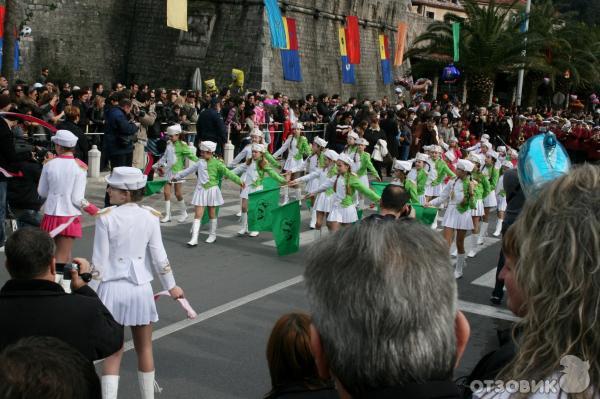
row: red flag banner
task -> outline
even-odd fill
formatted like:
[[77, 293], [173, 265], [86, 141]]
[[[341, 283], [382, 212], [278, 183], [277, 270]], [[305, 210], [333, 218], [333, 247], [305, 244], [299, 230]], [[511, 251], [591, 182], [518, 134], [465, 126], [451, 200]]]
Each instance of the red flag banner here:
[[394, 59], [394, 66], [401, 66], [403, 59], [405, 47], [407, 32], [407, 24], [403, 22], [398, 24], [398, 31], [396, 41], [396, 49]]
[[360, 35], [358, 17], [356, 16], [346, 16], [346, 41], [348, 60], [349, 64], [360, 64]]

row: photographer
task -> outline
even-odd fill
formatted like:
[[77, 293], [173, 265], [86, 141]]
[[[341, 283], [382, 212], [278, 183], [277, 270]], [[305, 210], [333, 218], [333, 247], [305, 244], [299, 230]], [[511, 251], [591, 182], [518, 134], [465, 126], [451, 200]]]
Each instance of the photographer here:
[[134, 146], [133, 159], [133, 166], [140, 169], [144, 168], [145, 150], [148, 140], [148, 130], [155, 124], [157, 117], [155, 110], [155, 105], [149, 102], [150, 99], [148, 94], [143, 92], [138, 92], [136, 96], [132, 101], [132, 112], [139, 123], [139, 130], [137, 134], [137, 140]]
[[51, 336], [62, 340], [79, 350], [90, 362], [104, 358], [118, 351], [123, 346], [123, 327], [118, 324], [94, 292], [82, 278], [89, 278], [90, 266], [87, 260], [80, 258], [73, 259], [79, 269], [70, 271], [72, 295], [65, 293], [61, 286], [54, 282], [56, 271], [54, 242], [46, 232], [36, 229], [22, 229], [12, 234], [6, 245], [6, 267], [11, 278], [0, 290], [0, 350], [24, 337], [31, 336]]

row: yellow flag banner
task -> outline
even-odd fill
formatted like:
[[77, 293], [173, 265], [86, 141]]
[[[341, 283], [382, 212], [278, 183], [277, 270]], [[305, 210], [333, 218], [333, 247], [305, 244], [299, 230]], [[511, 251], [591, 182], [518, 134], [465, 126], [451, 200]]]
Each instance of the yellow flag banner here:
[[167, 0], [167, 26], [178, 29], [188, 32], [188, 28], [187, 5], [187, 0]]
[[394, 59], [394, 66], [401, 66], [403, 59], [406, 41], [407, 33], [407, 24], [403, 22], [398, 24], [398, 31], [396, 41], [396, 49]]

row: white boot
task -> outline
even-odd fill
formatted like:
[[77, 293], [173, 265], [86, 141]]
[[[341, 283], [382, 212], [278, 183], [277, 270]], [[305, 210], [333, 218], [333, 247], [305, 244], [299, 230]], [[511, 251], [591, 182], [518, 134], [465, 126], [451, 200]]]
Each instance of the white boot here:
[[241, 215], [240, 227], [241, 227], [239, 231], [238, 230], [238, 235], [243, 236], [248, 233], [248, 214], [245, 212], [244, 211]]
[[159, 221], [162, 223], [166, 223], [171, 221], [171, 202], [169, 201], [165, 201], [165, 212], [164, 217]]
[[101, 383], [102, 399], [117, 399], [119, 379], [120, 377], [117, 375], [103, 375], [101, 378]]
[[459, 279], [462, 278], [463, 274], [463, 269], [466, 264], [465, 254], [464, 253], [462, 254], [458, 254], [457, 257], [457, 261], [455, 266], [454, 275], [455, 279]]
[[457, 257], [458, 252], [457, 251], [457, 247], [454, 245], [452, 245], [451, 249], [451, 253], [450, 253], [452, 257]]
[[187, 245], [193, 247], [193, 246], [197, 246], [198, 242], [198, 237], [201, 225], [201, 219], [194, 219], [192, 226], [192, 230], [191, 234], [192, 234], [191, 240], [187, 243]]
[[467, 255], [470, 259], [476, 256], [477, 252], [477, 236], [476, 234], [472, 234], [465, 238], [466, 243], [468, 243], [467, 247], [469, 251]]
[[487, 222], [482, 222], [480, 227], [480, 231], [479, 236], [477, 242], [478, 245], [482, 245], [485, 243], [485, 239], [487, 236], [487, 232], [489, 223]]
[[494, 237], [499, 237], [501, 234], [502, 229], [503, 225], [503, 221], [502, 219], [498, 219], [497, 221], [496, 228], [493, 234]]
[[315, 229], [317, 216], [317, 212], [313, 203], [313, 206], [311, 210], [311, 216], [310, 225], [309, 225], [311, 229]]
[[323, 231], [320, 229], [314, 229], [313, 232], [313, 240], [314, 242], [318, 242], [321, 238], [322, 236], [321, 232]]
[[438, 221], [437, 212], [436, 215], [432, 224], [431, 225], [431, 229], [435, 230], [437, 229]]
[[216, 240], [217, 220], [216, 217], [215, 219], [210, 219], [210, 228], [209, 235], [205, 242], [208, 243], [214, 243]]
[[178, 223], [184, 223], [186, 220], [188, 216], [185, 200], [181, 199], [183, 200], [179, 201], [178, 202], [180, 212], [180, 216], [177, 220]]
[[154, 393], [161, 393], [162, 389], [155, 380], [155, 371], [149, 372], [144, 372], [138, 371], [138, 380], [142, 399], [154, 399]]
[[242, 205], [240, 200], [240, 210], [237, 214], [236, 212], [236, 217], [240, 217], [242, 216], [242, 212], [241, 207]]
[[287, 204], [289, 201], [289, 187], [287, 186], [286, 185], [283, 189], [284, 198], [283, 201], [283, 205]]

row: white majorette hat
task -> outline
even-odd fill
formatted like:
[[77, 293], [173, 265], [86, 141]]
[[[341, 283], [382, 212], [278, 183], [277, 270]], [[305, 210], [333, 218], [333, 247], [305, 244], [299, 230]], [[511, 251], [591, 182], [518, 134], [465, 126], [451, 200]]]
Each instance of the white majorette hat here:
[[514, 167], [514, 165], [509, 161], [507, 160], [502, 163], [502, 166], [507, 168], [509, 169], [513, 169]]
[[363, 138], [360, 138], [354, 142], [358, 145], [362, 145], [367, 146], [369, 145], [369, 142], [365, 139]]
[[452, 151], [448, 151], [446, 152], [445, 153], [446, 159], [447, 159], [452, 162], [454, 162], [456, 159], [456, 154]]
[[489, 150], [486, 154], [486, 156], [488, 156], [496, 160], [498, 159], [498, 155], [499, 155], [498, 153], [492, 150]]
[[304, 127], [302, 123], [298, 122], [297, 122], [292, 125], [292, 129], [297, 129], [304, 130]]
[[215, 142], [209, 141], [202, 141], [200, 145], [200, 149], [201, 151], [212, 152], [214, 153], [217, 147], [217, 145]]
[[422, 153], [417, 153], [415, 157], [414, 161], [422, 161], [426, 162], [430, 159], [429, 158], [426, 154]]
[[504, 146], [498, 146], [497, 148], [497, 152], [506, 153], [506, 147]]
[[354, 140], [358, 140], [360, 138], [358, 134], [354, 131], [351, 131], [348, 135], [349, 138], [353, 138]]
[[142, 173], [140, 169], [132, 167], [114, 167], [110, 175], [106, 176], [105, 179], [108, 185], [115, 188], [125, 190], [138, 190], [146, 186], [147, 176]]
[[458, 138], [457, 138], [454, 136], [453, 136], [447, 141], [452, 142], [458, 142]]
[[313, 143], [320, 147], [324, 148], [327, 147], [328, 142], [323, 139], [319, 137], [315, 137], [313, 141]]
[[471, 162], [481, 164], [481, 158], [476, 154], [472, 152], [468, 155], [468, 157], [467, 159]]
[[345, 163], [350, 166], [353, 164], [353, 160], [347, 155], [344, 153], [338, 155], [338, 161], [341, 161]]
[[325, 151], [324, 155], [329, 159], [335, 162], [336, 161], [337, 161], [339, 157], [338, 153], [333, 150], [329, 149]]
[[472, 172], [475, 166], [473, 163], [468, 160], [463, 159], [459, 159], [457, 163], [457, 169], [459, 169], [468, 172]]
[[253, 128], [250, 133], [250, 136], [256, 136], [260, 137], [264, 135], [263, 134], [261, 130], [257, 128]]
[[265, 153], [266, 152], [266, 148], [265, 145], [257, 143], [253, 143], [251, 148], [253, 152], [254, 151], [261, 152], [261, 153]]
[[481, 141], [489, 141], [490, 137], [488, 134], [483, 134], [481, 137]]
[[431, 152], [443, 153], [441, 146], [437, 145], [433, 145], [429, 147]]
[[483, 142], [482, 142], [481, 146], [484, 147], [485, 147], [489, 150], [491, 150], [493, 147], [491, 143], [487, 141]]
[[422, 147], [423, 151], [424, 151], [428, 152], [431, 151], [432, 147], [432, 145], [427, 145]]
[[407, 161], [395, 160], [393, 164], [393, 169], [401, 171], [408, 172], [412, 169], [412, 166], [413, 162], [411, 161]]
[[168, 136], [172, 136], [177, 135], [182, 133], [182, 128], [180, 124], [174, 124], [176, 125], [169, 126], [166, 131], [166, 133]]
[[72, 148], [76, 146], [78, 139], [73, 133], [67, 130], [58, 130], [55, 134], [51, 139], [52, 142], [66, 148]]

